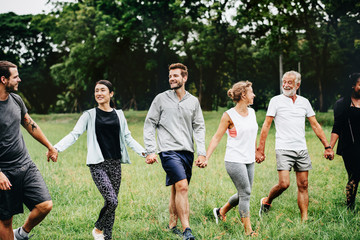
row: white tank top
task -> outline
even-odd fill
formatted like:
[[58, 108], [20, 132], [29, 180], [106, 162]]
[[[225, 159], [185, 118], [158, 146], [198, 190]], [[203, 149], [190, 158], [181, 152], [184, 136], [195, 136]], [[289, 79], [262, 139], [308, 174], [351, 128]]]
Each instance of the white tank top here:
[[253, 163], [255, 160], [255, 149], [258, 126], [256, 119], [255, 111], [251, 108], [248, 108], [248, 116], [244, 117], [237, 113], [235, 109], [233, 107], [225, 112], [230, 116], [233, 123], [234, 123], [234, 127], [229, 131], [229, 129], [226, 131], [228, 136], [225, 157], [225, 161], [229, 162], [248, 163]]

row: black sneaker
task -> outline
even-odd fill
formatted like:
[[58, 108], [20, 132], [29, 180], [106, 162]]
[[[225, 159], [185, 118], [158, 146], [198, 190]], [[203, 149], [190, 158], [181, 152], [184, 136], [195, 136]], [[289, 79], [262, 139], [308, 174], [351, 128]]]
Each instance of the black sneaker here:
[[195, 240], [195, 237], [194, 237], [190, 228], [186, 228], [184, 232], [183, 233], [183, 240]]
[[263, 214], [268, 212], [270, 210], [271, 206], [271, 204], [267, 204], [269, 203], [265, 202], [265, 199], [268, 197], [265, 197], [261, 199], [260, 202], [260, 206], [259, 215], [261, 218]]
[[178, 226], [175, 226], [171, 228], [168, 226], [167, 225], [167, 229], [172, 232], [172, 233], [181, 237], [183, 236], [182, 232], [176, 227]]

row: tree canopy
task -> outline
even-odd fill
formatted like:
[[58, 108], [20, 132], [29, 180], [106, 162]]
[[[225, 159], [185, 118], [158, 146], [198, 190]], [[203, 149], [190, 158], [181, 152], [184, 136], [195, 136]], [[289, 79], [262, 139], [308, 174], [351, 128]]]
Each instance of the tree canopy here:
[[20, 86], [21, 93], [31, 111], [40, 113], [81, 111], [94, 105], [93, 95], [94, 83], [101, 79], [107, 79], [114, 83], [116, 104], [122, 108], [147, 109], [155, 95], [168, 88], [168, 65], [175, 62], [182, 62], [189, 67], [189, 79], [186, 89], [199, 97], [203, 110], [213, 110], [231, 104], [225, 92], [236, 82], [242, 80], [251, 80], [256, 95], [255, 108], [266, 108], [269, 100], [272, 96], [279, 93], [279, 56], [281, 56], [284, 71], [300, 69], [302, 76], [301, 94], [310, 99], [316, 110], [327, 111], [341, 92], [348, 75], [353, 72], [359, 72], [360, 54], [360, 3], [355, 0], [302, 0], [298, 1], [208, 0], [120, 0], [116, 1], [94, 0], [79, 0], [72, 2], [50, 1], [55, 7], [50, 14], [26, 15], [17, 15], [13, 13], [0, 14], [0, 59], [11, 61], [19, 65], [20, 75], [23, 81]]

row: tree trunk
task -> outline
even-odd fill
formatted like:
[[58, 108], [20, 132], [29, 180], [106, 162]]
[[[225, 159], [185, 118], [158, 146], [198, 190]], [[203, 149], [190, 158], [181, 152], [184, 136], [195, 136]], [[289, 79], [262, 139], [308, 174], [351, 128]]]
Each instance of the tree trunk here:
[[202, 85], [203, 81], [202, 68], [200, 65], [199, 72], [199, 92], [198, 96], [199, 94], [198, 98], [200, 103], [202, 102], [202, 96], [203, 90]]

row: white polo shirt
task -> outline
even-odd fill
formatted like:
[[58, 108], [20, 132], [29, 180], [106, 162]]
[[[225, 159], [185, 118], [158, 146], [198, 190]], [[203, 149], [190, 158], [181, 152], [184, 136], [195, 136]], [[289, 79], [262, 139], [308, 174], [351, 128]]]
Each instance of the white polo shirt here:
[[305, 135], [305, 118], [310, 117], [315, 115], [310, 103], [306, 98], [297, 95], [297, 97], [294, 103], [291, 98], [282, 94], [271, 98], [266, 115], [274, 117], [275, 126], [276, 130], [276, 138], [275, 149], [294, 150], [307, 150]]

